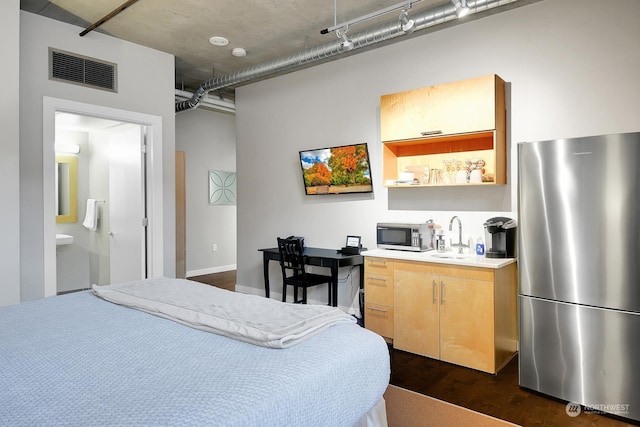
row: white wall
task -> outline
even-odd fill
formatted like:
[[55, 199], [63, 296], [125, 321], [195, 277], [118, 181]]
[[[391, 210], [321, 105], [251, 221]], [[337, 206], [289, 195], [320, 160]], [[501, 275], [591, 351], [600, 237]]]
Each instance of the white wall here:
[[[325, 64], [239, 88], [236, 93], [237, 113], [238, 221], [238, 286], [259, 294], [263, 292], [262, 261], [258, 248], [275, 246], [276, 236], [303, 235], [308, 246], [340, 248], [347, 234], [362, 235], [364, 246], [375, 247], [375, 223], [384, 220], [423, 221], [430, 217], [446, 224], [454, 213], [462, 218], [464, 233], [475, 238], [483, 232], [482, 222], [498, 212], [516, 218], [516, 147], [518, 142], [623, 132], [640, 131], [640, 85], [637, 80], [640, 67], [640, 2], [633, 0], [546, 0]], [[379, 106], [379, 97], [383, 94], [469, 78], [492, 73], [498, 74], [507, 81], [510, 124], [507, 137], [510, 176], [507, 185], [468, 191], [463, 188], [439, 189], [387, 189], [382, 187]], [[297, 150], [351, 143], [368, 142], [370, 151], [375, 192], [373, 196], [304, 196]], [[282, 286], [275, 263], [271, 268], [272, 290], [279, 292]], [[339, 295], [341, 305], [347, 303], [344, 288]]]
[[[236, 205], [208, 205], [208, 170], [236, 172], [236, 143], [235, 116], [230, 114], [197, 109], [176, 114], [176, 150], [185, 151], [186, 175], [186, 261], [187, 277], [236, 269], [236, 229]], [[212, 251], [213, 244], [217, 244], [217, 252]]]
[[20, 299], [20, 283], [19, 254], [20, 242], [19, 227], [20, 223], [19, 198], [19, 138], [18, 107], [20, 103], [19, 90], [20, 73], [19, 68], [19, 0], [5, 0], [0, 3], [0, 55], [4, 61], [2, 75], [5, 85], [3, 95], [0, 99], [0, 123], [2, 127], [2, 137], [0, 141], [0, 202], [0, 223], [3, 224], [0, 242], [0, 274], [2, 281], [0, 288], [0, 306], [18, 303]]
[[[43, 195], [43, 96], [162, 117], [162, 139], [163, 195], [162, 202], [164, 217], [161, 225], [163, 236], [163, 252], [162, 257], [165, 276], [175, 276], [175, 162], [174, 60], [172, 55], [130, 43], [95, 32], [79, 38], [80, 28], [25, 12], [20, 12], [20, 214], [20, 257], [21, 301], [44, 297], [44, 273], [45, 269], [43, 253], [46, 244], [43, 227], [44, 216]], [[48, 80], [48, 47], [56, 48], [118, 64], [118, 93], [114, 93]]]

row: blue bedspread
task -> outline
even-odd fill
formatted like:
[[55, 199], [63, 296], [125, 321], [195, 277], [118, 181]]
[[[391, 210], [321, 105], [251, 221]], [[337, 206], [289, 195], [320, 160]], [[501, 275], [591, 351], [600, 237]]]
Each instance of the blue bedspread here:
[[351, 426], [378, 401], [388, 385], [390, 372], [387, 346], [382, 338], [354, 324], [336, 325], [296, 346], [286, 349], [265, 348], [194, 329], [162, 318], [107, 302], [86, 291], [0, 308], [0, 426], [220, 426]]

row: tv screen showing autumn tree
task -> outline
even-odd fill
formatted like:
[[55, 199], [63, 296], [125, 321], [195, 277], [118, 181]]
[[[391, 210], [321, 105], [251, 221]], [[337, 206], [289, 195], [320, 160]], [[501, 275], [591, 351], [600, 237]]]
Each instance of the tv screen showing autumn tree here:
[[361, 193], [373, 192], [367, 143], [350, 145], [303, 151], [299, 152], [303, 174], [306, 195]]

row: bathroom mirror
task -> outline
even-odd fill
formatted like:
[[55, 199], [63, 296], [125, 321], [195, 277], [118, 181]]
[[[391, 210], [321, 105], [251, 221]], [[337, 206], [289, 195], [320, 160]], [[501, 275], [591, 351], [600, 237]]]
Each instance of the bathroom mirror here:
[[77, 178], [78, 158], [74, 155], [55, 154], [55, 181], [56, 195], [55, 199], [56, 203], [56, 223], [72, 223], [77, 222]]

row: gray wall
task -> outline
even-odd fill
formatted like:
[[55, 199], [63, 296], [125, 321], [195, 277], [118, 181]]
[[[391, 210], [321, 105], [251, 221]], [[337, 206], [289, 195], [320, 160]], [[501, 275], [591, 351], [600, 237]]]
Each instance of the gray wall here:
[[[235, 205], [208, 205], [208, 170], [215, 170], [236, 172], [236, 148], [235, 115], [211, 111], [200, 108], [192, 111], [183, 112], [176, 115], [176, 150], [185, 151], [186, 175], [186, 260], [187, 277], [236, 269], [236, 214], [237, 210]], [[217, 244], [217, 252], [212, 251], [213, 244]]]
[[2, 126], [2, 137], [0, 141], [0, 200], [0, 223], [3, 224], [0, 242], [0, 273], [2, 280], [0, 287], [0, 306], [19, 302], [20, 294], [20, 265], [19, 251], [20, 243], [19, 226], [20, 222], [19, 213], [19, 140], [18, 107], [20, 103], [19, 94], [19, 0], [5, 0], [0, 3], [0, 55], [3, 59], [2, 79], [6, 82], [0, 102], [0, 122]]
[[[497, 213], [516, 216], [516, 146], [517, 142], [622, 132], [640, 131], [640, 86], [637, 79], [640, 66], [640, 2], [633, 0], [546, 0], [307, 69], [237, 89], [237, 117], [238, 219], [238, 289], [262, 294], [262, 260], [257, 248], [274, 246], [276, 237], [293, 234], [304, 236], [309, 246], [340, 248], [347, 234], [362, 235], [364, 246], [375, 247], [375, 222], [387, 220], [423, 221], [430, 217], [446, 224], [454, 213], [462, 218], [465, 234], [475, 238], [482, 233], [482, 222]], [[384, 94], [474, 77], [496, 73], [507, 81], [510, 124], [508, 135], [508, 185], [468, 192], [465, 188], [439, 189], [387, 189], [382, 187], [379, 106], [379, 97]], [[372, 159], [374, 196], [304, 196], [297, 150], [367, 141]], [[281, 288], [278, 269], [271, 267], [272, 289], [278, 293]], [[341, 305], [348, 305], [350, 288], [344, 285], [339, 296]], [[316, 300], [327, 298], [318, 293]]]
[[[20, 12], [20, 160], [20, 261], [21, 301], [44, 297], [44, 257], [45, 238], [43, 228], [44, 209], [43, 202], [43, 96], [68, 100], [162, 117], [162, 137], [163, 197], [162, 202], [164, 217], [161, 225], [164, 245], [162, 257], [165, 276], [175, 276], [175, 162], [174, 63], [174, 56], [94, 32], [79, 38], [80, 28], [25, 12]], [[118, 94], [48, 80], [48, 50], [50, 46], [79, 54], [112, 62], [118, 64]]]

